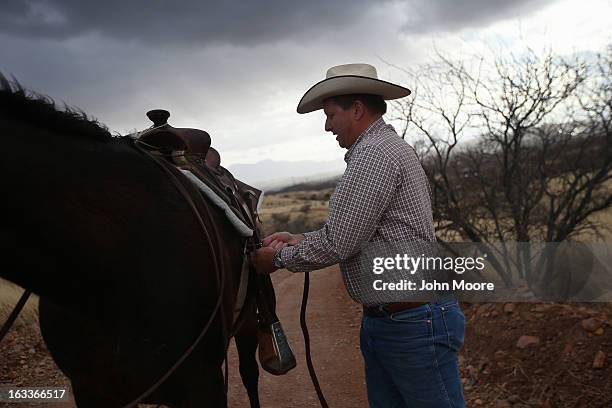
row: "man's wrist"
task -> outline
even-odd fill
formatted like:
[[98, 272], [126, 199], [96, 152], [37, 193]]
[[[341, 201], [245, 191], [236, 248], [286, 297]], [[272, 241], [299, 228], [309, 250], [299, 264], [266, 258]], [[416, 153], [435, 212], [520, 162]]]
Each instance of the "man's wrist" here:
[[276, 268], [280, 269], [284, 267], [284, 263], [283, 265], [281, 254], [282, 248], [278, 250], [277, 250], [273, 258], [273, 264]]

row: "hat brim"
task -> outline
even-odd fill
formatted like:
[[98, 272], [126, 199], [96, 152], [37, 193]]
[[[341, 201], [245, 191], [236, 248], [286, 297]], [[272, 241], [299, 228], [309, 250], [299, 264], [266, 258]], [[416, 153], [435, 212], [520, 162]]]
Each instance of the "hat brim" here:
[[297, 112], [301, 114], [315, 111], [323, 108], [323, 101], [328, 98], [334, 96], [350, 94], [370, 94], [379, 95], [386, 100], [390, 100], [402, 98], [409, 95], [412, 92], [407, 88], [381, 80], [362, 76], [347, 75], [329, 78], [321, 81], [310, 88], [302, 97], [297, 107]]

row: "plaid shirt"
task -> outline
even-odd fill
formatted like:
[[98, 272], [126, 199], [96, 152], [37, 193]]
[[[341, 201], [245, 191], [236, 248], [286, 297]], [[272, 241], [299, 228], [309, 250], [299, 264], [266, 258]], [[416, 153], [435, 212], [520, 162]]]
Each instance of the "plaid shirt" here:
[[371, 276], [363, 276], [359, 255], [363, 246], [369, 243], [435, 242], [435, 238], [428, 181], [414, 150], [408, 143], [398, 136], [393, 127], [380, 118], [371, 124], [358, 138], [345, 155], [347, 167], [330, 199], [328, 216], [323, 227], [316, 231], [304, 233], [305, 239], [297, 245], [283, 248], [280, 257], [285, 268], [295, 272], [311, 271], [339, 263], [348, 293], [357, 302], [369, 306], [390, 301], [371, 287]]

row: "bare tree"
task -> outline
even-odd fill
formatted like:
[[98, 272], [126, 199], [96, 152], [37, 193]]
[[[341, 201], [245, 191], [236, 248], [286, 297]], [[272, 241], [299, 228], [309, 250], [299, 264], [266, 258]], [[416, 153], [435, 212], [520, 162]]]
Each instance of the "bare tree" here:
[[[591, 216], [612, 205], [612, 194], [607, 182], [611, 178], [612, 46], [594, 61], [584, 58], [564, 59], [549, 52], [539, 55], [529, 48], [520, 56], [511, 55], [486, 59], [481, 57], [455, 61], [438, 53], [435, 61], [413, 71], [405, 70], [414, 88], [412, 98], [395, 104], [395, 118], [403, 122], [402, 136], [412, 135], [431, 184], [437, 237], [442, 241], [464, 240], [492, 244], [489, 260], [508, 285], [511, 259], [520, 260], [517, 266], [522, 274], [529, 273], [530, 246], [507, 247], [506, 242], [560, 242], [586, 232], [599, 233], [604, 226]], [[516, 251], [513, 257], [508, 256], [510, 251]]]

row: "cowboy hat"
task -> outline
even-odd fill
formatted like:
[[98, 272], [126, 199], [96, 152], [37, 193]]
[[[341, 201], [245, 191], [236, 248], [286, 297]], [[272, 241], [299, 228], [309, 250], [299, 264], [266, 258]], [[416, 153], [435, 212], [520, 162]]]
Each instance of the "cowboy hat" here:
[[368, 64], [357, 63], [334, 66], [327, 71], [326, 78], [313, 86], [304, 94], [299, 103], [297, 108], [297, 112], [302, 114], [314, 111], [323, 108], [323, 101], [327, 98], [334, 96], [350, 94], [370, 94], [379, 95], [386, 100], [398, 99], [409, 95], [411, 91], [404, 87], [385, 81], [378, 79], [376, 68]]

